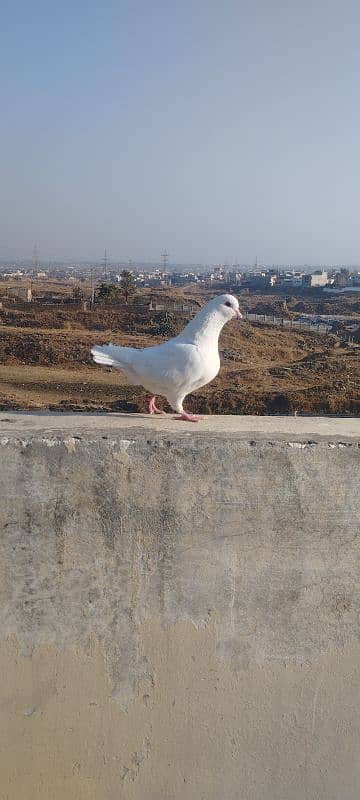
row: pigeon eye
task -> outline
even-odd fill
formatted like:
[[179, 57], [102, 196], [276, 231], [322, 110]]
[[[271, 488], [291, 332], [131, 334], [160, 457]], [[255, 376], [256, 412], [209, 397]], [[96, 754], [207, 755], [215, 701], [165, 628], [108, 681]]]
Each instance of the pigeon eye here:
[[231, 308], [232, 306], [231, 302], [230, 301], [226, 301], [224, 305]]

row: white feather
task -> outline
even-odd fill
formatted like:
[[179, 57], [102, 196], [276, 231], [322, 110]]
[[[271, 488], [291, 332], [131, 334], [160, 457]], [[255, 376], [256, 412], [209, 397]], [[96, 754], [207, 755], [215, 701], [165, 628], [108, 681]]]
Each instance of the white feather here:
[[114, 359], [112, 358], [106, 353], [105, 348], [97, 347], [99, 346], [95, 346], [91, 349], [91, 353], [95, 362], [102, 365], [111, 366], [115, 365]]
[[183, 401], [187, 394], [205, 385], [215, 378], [220, 368], [220, 362], [218, 350], [218, 339], [222, 328], [226, 322], [235, 317], [240, 317], [238, 302], [236, 298], [230, 295], [222, 295], [217, 297], [202, 308], [195, 318], [191, 320], [179, 336], [159, 345], [142, 349], [130, 348], [113, 345], [94, 346], [91, 352], [96, 363], [121, 369], [132, 383], [141, 385], [154, 394], [165, 396], [172, 408], [181, 414], [183, 413]]

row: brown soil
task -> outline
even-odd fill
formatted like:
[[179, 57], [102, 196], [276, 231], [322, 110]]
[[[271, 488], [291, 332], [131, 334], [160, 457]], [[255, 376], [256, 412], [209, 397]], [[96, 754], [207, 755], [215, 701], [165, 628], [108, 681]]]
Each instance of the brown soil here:
[[[127, 346], [146, 347], [176, 334], [186, 323], [185, 319], [148, 311], [144, 303], [127, 307], [97, 307], [91, 313], [75, 305], [45, 306], [38, 303], [19, 305], [5, 304], [0, 313], [0, 409], [117, 410], [139, 411], [145, 409], [143, 388], [128, 386], [120, 372], [101, 368], [93, 364], [90, 354], [90, 345], [109, 341]], [[358, 414], [360, 410], [360, 365], [359, 350], [343, 343], [333, 334], [327, 336], [263, 326], [247, 322], [238, 323], [234, 321], [225, 327], [221, 337], [222, 369], [215, 381], [186, 400], [190, 410], [206, 413], [240, 413], [251, 414], [278, 413]], [[241, 306], [261, 313], [279, 311], [279, 296], [249, 296], [241, 301]], [[191, 292], [175, 290], [172, 295], [189, 297]], [[354, 303], [350, 300], [343, 313], [352, 314]], [[305, 301], [291, 297], [288, 308]], [[318, 313], [333, 313], [322, 308]], [[309, 313], [309, 300], [305, 308]]]
[[[226, 326], [221, 337], [222, 367], [219, 376], [206, 387], [187, 399], [188, 409], [205, 413], [231, 413], [252, 414], [281, 413], [358, 414], [360, 410], [360, 366], [359, 351], [350, 347], [340, 346], [336, 336], [322, 336], [234, 322]], [[34, 409], [119, 410], [138, 411], [144, 409], [143, 389], [126, 385], [120, 371], [102, 369], [91, 362], [90, 351], [91, 344], [112, 341], [119, 344], [144, 347], [163, 340], [161, 336], [154, 334], [160, 318], [133, 312], [116, 313], [112, 331], [105, 329], [115, 311], [90, 313], [85, 321], [74, 310], [65, 312], [53, 310], [38, 314], [38, 326], [4, 325], [0, 341], [0, 408], [5, 409]], [[174, 334], [184, 321], [170, 321]], [[27, 310], [23, 315], [28, 322], [29, 314]], [[138, 333], [120, 329], [129, 327]], [[137, 317], [131, 322], [131, 315]]]

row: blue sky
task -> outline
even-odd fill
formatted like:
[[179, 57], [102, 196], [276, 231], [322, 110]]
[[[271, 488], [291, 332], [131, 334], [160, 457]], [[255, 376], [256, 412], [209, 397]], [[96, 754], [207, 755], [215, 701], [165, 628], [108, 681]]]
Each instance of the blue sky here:
[[356, 2], [269, 0], [143, 2], [45, 1], [1, 1], [0, 64], [1, 127], [0, 258], [30, 256], [35, 242], [42, 258], [101, 258], [106, 246], [110, 259], [155, 260], [166, 247], [174, 262], [250, 262], [256, 257], [267, 263], [360, 263], [360, 156], [360, 57], [359, 53], [360, 5]]

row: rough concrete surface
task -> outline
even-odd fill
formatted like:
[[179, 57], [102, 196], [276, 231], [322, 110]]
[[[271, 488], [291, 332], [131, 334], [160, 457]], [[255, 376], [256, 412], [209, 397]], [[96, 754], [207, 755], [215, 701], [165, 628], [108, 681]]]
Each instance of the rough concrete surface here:
[[195, 426], [137, 415], [21, 415], [0, 413], [0, 642], [0, 800], [226, 800], [356, 800], [359, 794], [360, 680], [360, 510], [359, 491], [360, 421], [347, 419], [212, 417]]

